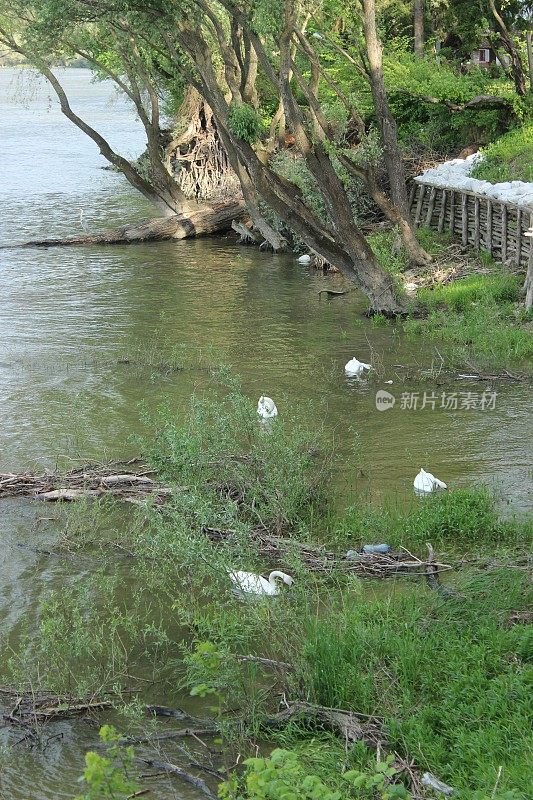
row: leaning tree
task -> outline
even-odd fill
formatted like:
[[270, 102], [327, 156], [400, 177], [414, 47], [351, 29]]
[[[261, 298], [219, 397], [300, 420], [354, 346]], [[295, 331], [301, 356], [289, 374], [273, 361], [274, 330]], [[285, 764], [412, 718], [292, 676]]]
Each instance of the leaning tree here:
[[[192, 198], [172, 185], [169, 160], [160, 154], [159, 102], [162, 92], [172, 95], [178, 85], [191, 87], [203, 104], [203, 115], [195, 115], [205, 129], [207, 116], [238, 180], [253, 226], [275, 251], [286, 247], [283, 229], [295, 232], [310, 248], [353, 280], [368, 295], [373, 309], [391, 314], [403, 311], [390, 274], [380, 266], [359, 226], [348, 194], [351, 180], [362, 180], [386, 215], [397, 223], [414, 260], [427, 261], [427, 255], [417, 247], [410, 223], [393, 122], [386, 100], [373, 1], [365, 0], [362, 7], [367, 53], [364, 69], [370, 81], [390, 182], [390, 193], [385, 192], [375, 172], [375, 162], [366, 157], [368, 137], [361, 115], [329, 72], [321, 51], [324, 36], [316, 28], [326, 20], [321, 3], [315, 5], [313, 21], [305, 3], [298, 0], [107, 0], [42, 0], [32, 3], [2, 0], [3, 13], [0, 30], [4, 43], [22, 53], [51, 81], [65, 114], [97, 143], [105, 156], [144, 194], [155, 193], [158, 203], [191, 213]], [[74, 114], [50, 65], [55, 49], [82, 54], [99, 72], [114, 80], [135, 104], [147, 132], [148, 178], [134, 165], [125, 163], [89, 125]], [[269, 157], [284, 130], [290, 131], [291, 140], [322, 201], [324, 213], [320, 214], [295, 182], [283, 175]], [[348, 141], [328, 119], [323, 102], [325, 88], [345, 106], [346, 124], [357, 135]], [[259, 110], [261, 92], [268, 96], [272, 110], [268, 135], [264, 135]], [[178, 163], [187, 152], [178, 138], [174, 151]], [[311, 21], [315, 36], [308, 35]], [[52, 41], [43, 33], [53, 31]]]

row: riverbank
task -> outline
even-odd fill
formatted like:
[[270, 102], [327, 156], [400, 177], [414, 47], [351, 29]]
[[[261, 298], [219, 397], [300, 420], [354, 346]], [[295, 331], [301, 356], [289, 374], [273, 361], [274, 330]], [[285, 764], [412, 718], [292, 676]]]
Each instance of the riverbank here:
[[[242, 394], [235, 379], [225, 375], [216, 393], [192, 400], [188, 415], [180, 424], [168, 410], [161, 410], [143, 449], [159, 480], [173, 489], [173, 499], [162, 508], [141, 505], [121, 532], [115, 525], [120, 508], [110, 501], [65, 509], [64, 533], [53, 549], [69, 560], [96, 556], [99, 568], [47, 596], [37, 629], [28, 638], [20, 637], [1, 679], [13, 687], [106, 699], [117, 709], [113, 719], [123, 735], [140, 736], [154, 757], [173, 763], [202, 776], [214, 789], [216, 781], [197, 764], [231, 773], [236, 754], [266, 753], [279, 744], [295, 752], [302, 767], [288, 778], [293, 792], [305, 774], [317, 774], [327, 787], [345, 797], [359, 796], [341, 777], [349, 769], [372, 773], [376, 747], [350, 736], [349, 746], [304, 709], [273, 729], [269, 721], [289, 701], [340, 709], [371, 721], [382, 753], [396, 754], [397, 779], [413, 792], [424, 770], [455, 787], [459, 798], [473, 798], [494, 786], [496, 763], [502, 767], [497, 789], [521, 797], [526, 778], [526, 676], [527, 626], [515, 623], [528, 605], [524, 559], [531, 531], [524, 519], [501, 521], [488, 494], [476, 487], [413, 500], [404, 508], [387, 507], [356, 497], [349, 510], [338, 509], [332, 496], [331, 477], [335, 457], [324, 437], [287, 411], [267, 426], [258, 422], [254, 404]], [[361, 577], [350, 559], [313, 568], [304, 556], [307, 547], [343, 553], [381, 542], [423, 557], [429, 540], [436, 549], [435, 563], [455, 566], [443, 585], [399, 571], [392, 582]], [[188, 692], [195, 699], [194, 716], [208, 752], [186, 733], [163, 745], [159, 736], [176, 730], [144, 716], [148, 696], [160, 706], [182, 707]], [[280, 568], [295, 580], [276, 597], [236, 597], [227, 573], [238, 568], [258, 573]], [[255, 798], [252, 780], [245, 789], [232, 782], [228, 797]], [[263, 546], [266, 535], [284, 539], [283, 552]], [[129, 588], [125, 604], [119, 589], [126, 579]]]
[[[412, 297], [410, 317], [402, 324], [405, 332], [415, 340], [421, 338], [433, 342], [441, 357], [441, 371], [462, 370], [477, 374], [500, 374], [502, 378], [523, 377], [530, 377], [533, 352], [533, 317], [524, 307], [523, 285], [526, 271], [501, 265], [483, 251], [472, 252], [456, 243], [447, 234], [439, 234], [427, 228], [419, 228], [416, 235], [433, 258], [433, 263], [427, 268], [410, 268], [404, 251], [396, 249], [394, 232], [376, 233], [369, 238], [380, 261], [394, 276], [400, 291], [406, 291]], [[389, 324], [383, 317], [376, 324]]]

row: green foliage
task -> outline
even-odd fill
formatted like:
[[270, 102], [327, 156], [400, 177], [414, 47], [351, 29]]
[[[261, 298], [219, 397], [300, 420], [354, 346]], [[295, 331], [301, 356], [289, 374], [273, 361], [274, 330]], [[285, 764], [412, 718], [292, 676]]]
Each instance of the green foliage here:
[[477, 162], [471, 173], [473, 177], [495, 183], [519, 180], [533, 183], [533, 122], [528, 122], [521, 127], [515, 128], [503, 136], [482, 149], [484, 157], [482, 161]]
[[476, 364], [478, 369], [508, 369], [513, 366], [522, 370], [528, 369], [528, 361], [533, 355], [533, 344], [530, 330], [522, 324], [520, 313], [515, 310], [513, 306], [501, 306], [497, 303], [489, 302], [479, 302], [459, 313], [455, 313], [449, 310], [432, 310], [426, 320], [408, 320], [403, 327], [409, 335], [422, 335], [430, 339], [439, 341], [446, 344], [447, 364], [463, 368], [465, 364]]
[[[145, 443], [146, 453], [163, 478], [178, 486], [189, 486], [189, 493], [176, 496], [176, 508], [182, 507], [187, 516], [191, 513], [204, 524], [227, 524], [231, 521], [249, 524], [261, 524], [279, 531], [283, 527], [297, 527], [325, 497], [322, 489], [326, 464], [316, 461], [320, 446], [320, 431], [310, 432], [284, 408], [282, 416], [265, 425], [258, 418], [255, 406], [242, 392], [236, 379], [221, 371], [222, 385], [218, 399], [191, 397], [188, 419], [179, 421], [169, 409], [162, 409], [157, 416], [155, 438]], [[196, 514], [190, 507], [191, 491], [200, 512]], [[224, 487], [220, 486], [220, 475], [224, 476]]]
[[395, 546], [405, 546], [409, 548], [424, 548], [428, 541], [440, 547], [476, 549], [484, 545], [506, 544], [513, 545], [525, 534], [520, 523], [502, 522], [498, 515], [493, 497], [484, 489], [457, 489], [449, 492], [433, 493], [427, 497], [414, 499], [410, 508], [398, 508], [391, 504], [376, 508], [367, 504], [356, 504], [348, 509], [345, 517], [338, 522], [337, 538], [347, 546], [370, 540], [387, 541]]
[[67, 690], [80, 696], [90, 694], [98, 685], [99, 691], [110, 690], [114, 684], [117, 676], [127, 663], [128, 650], [125, 644], [136, 628], [133, 608], [126, 609], [118, 604], [115, 597], [116, 579], [98, 573], [51, 593], [42, 604], [37, 634], [32, 629], [23, 636], [22, 645], [18, 653], [10, 658], [7, 665], [11, 679], [23, 685], [30, 683], [39, 687], [42, 676], [46, 675], [47, 688], [61, 693]]
[[230, 129], [234, 135], [250, 144], [254, 144], [259, 138], [263, 131], [263, 124], [261, 119], [253, 107], [247, 104], [243, 104], [239, 105], [233, 104], [230, 108], [228, 120]]
[[489, 304], [514, 302], [518, 300], [520, 295], [520, 282], [517, 276], [504, 273], [496, 273], [487, 275], [481, 275], [475, 274], [432, 289], [423, 288], [418, 291], [417, 298], [420, 304], [428, 309], [434, 309], [443, 306], [458, 312], [464, 312], [476, 304], [485, 303]]
[[301, 669], [312, 700], [327, 706], [353, 709], [387, 718], [391, 747], [417, 754], [417, 763], [454, 786], [462, 799], [495, 784], [495, 765], [503, 765], [501, 792], [513, 789], [525, 799], [528, 781], [529, 691], [531, 648], [531, 632], [524, 626], [505, 627], [505, 622], [511, 610], [528, 608], [532, 592], [520, 570], [502, 570], [463, 577], [460, 596], [444, 600], [435, 592], [404, 588], [386, 596], [377, 589], [375, 599], [345, 601], [336, 613], [330, 608], [326, 618], [310, 620], [307, 625], [306, 659]]
[[[444, 60], [439, 64], [432, 58], [417, 59], [411, 52], [396, 49], [386, 57], [384, 64], [385, 77], [392, 111], [398, 123], [400, 138], [408, 148], [419, 143], [443, 153], [452, 152], [474, 142], [485, 143], [493, 139], [507, 128], [511, 119], [521, 118], [528, 112], [524, 103], [516, 94], [512, 83], [505, 77], [495, 77], [481, 69], [471, 68], [464, 74], [459, 73], [454, 65]], [[506, 109], [469, 109], [451, 114], [449, 108], [442, 102], [465, 103], [481, 94], [508, 98], [513, 114], [512, 118]], [[443, 103], [428, 103], [421, 100], [421, 96], [430, 96]]]
[[[246, 769], [241, 781], [234, 775], [219, 787], [219, 796], [224, 800], [341, 800], [346, 796], [345, 792], [329, 786], [316, 774], [309, 774], [308, 769], [302, 762], [297, 752], [283, 749], [276, 749], [267, 757], [248, 758], [244, 763]], [[385, 762], [374, 762], [368, 771], [349, 770], [342, 775], [346, 791], [350, 785], [354, 788], [359, 798], [379, 798], [383, 800], [392, 800], [396, 798], [409, 799], [410, 795], [402, 784], [392, 782], [398, 771], [391, 765], [395, 756], [389, 756]]]
[[121, 735], [111, 726], [105, 724], [100, 730], [99, 735], [103, 744], [108, 745], [106, 757], [94, 751], [87, 752], [85, 758], [85, 768], [80, 782], [86, 785], [86, 790], [83, 795], [79, 795], [75, 800], [125, 800], [136, 792], [140, 790], [140, 784], [132, 777], [135, 753], [132, 746], [125, 747], [120, 744]]

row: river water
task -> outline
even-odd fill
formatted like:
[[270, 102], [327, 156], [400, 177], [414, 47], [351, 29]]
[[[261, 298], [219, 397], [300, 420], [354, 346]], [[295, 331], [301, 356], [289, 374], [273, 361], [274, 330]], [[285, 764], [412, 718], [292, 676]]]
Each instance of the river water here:
[[[150, 410], [165, 402], [181, 413], [192, 393], [210, 386], [210, 368], [227, 363], [242, 376], [244, 388], [254, 403], [261, 393], [275, 398], [280, 408], [305, 406], [311, 425], [323, 424], [335, 438], [338, 452], [337, 481], [346, 504], [359, 493], [401, 504], [411, 497], [413, 478], [422, 465], [454, 487], [486, 483], [496, 490], [505, 513], [523, 512], [530, 502], [530, 394], [524, 385], [498, 385], [493, 410], [461, 408], [469, 399], [458, 395], [458, 409], [441, 409], [442, 393], [483, 392], [484, 385], [439, 384], [420, 371], [440, 362], [431, 344], [408, 339], [394, 326], [378, 327], [360, 317], [366, 302], [355, 292], [330, 300], [318, 298], [321, 288], [348, 288], [341, 276], [324, 276], [298, 264], [293, 256], [275, 256], [236, 246], [230, 237], [186, 242], [100, 248], [0, 249], [0, 472], [52, 468], [55, 464], [134, 455], [132, 435], [139, 432], [141, 403]], [[87, 228], [93, 232], [154, 214], [121, 177], [108, 170], [95, 145], [63, 118], [47, 87], [27, 70], [0, 69], [0, 245], [15, 244], [29, 239], [75, 235]], [[63, 585], [66, 567], [18, 545], [47, 545], [57, 536], [53, 521], [42, 524], [43, 511], [30, 502], [0, 501], [0, 636], [3, 641], [24, 619], [37, 622], [39, 606], [51, 588]], [[59, 736], [43, 748], [20, 745], [0, 761], [0, 798], [48, 800], [75, 795], [85, 750], [95, 742], [97, 724], [65, 723], [49, 732]], [[142, 128], [130, 109], [106, 83], [92, 83], [88, 71], [71, 69], [60, 73], [75, 110], [97, 127], [124, 156], [135, 156], [143, 150]], [[367, 380], [346, 379], [343, 365], [354, 355], [379, 367]], [[376, 391], [388, 390], [395, 398], [395, 406], [383, 412], [376, 408]], [[195, 797], [193, 790], [165, 784], [164, 797]], [[178, 362], [184, 367], [178, 371], [167, 366]], [[4, 646], [1, 659], [10, 657]]]

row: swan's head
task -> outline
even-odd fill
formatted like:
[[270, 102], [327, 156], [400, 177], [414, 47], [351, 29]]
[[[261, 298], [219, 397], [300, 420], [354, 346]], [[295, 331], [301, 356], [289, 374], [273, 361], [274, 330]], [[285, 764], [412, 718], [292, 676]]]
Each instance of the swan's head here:
[[287, 574], [280, 571], [274, 571], [270, 573], [268, 581], [271, 583], [275, 583], [276, 579], [281, 579], [287, 586], [292, 586], [294, 582], [293, 578]]

